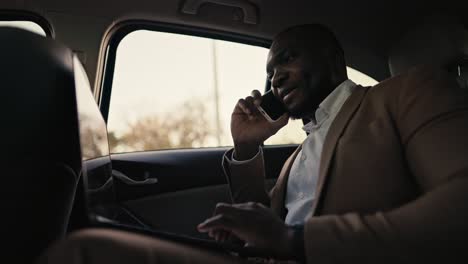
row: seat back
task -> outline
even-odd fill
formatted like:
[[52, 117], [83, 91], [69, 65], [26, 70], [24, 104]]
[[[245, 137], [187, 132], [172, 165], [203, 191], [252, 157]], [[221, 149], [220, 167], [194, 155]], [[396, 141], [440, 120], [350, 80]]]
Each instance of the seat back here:
[[53, 241], [65, 235], [76, 188], [80, 173], [81, 163], [78, 136], [78, 126], [74, 86], [75, 82], [73, 74], [72, 51], [53, 40], [23, 30], [5, 27], [0, 29], [0, 86], [1, 92], [0, 115], [3, 122], [0, 130], [1, 146], [1, 190], [0, 209], [2, 213], [0, 219], [0, 238], [2, 242], [2, 257], [18, 263], [30, 263]]
[[465, 25], [451, 17], [439, 16], [431, 16], [422, 21], [417, 24], [410, 27], [408, 29], [390, 50], [388, 59], [390, 72], [393, 76], [404, 72], [410, 68], [422, 64], [431, 64], [440, 66], [455, 74], [454, 75], [458, 78], [461, 85], [467, 82], [468, 52], [468, 30]]

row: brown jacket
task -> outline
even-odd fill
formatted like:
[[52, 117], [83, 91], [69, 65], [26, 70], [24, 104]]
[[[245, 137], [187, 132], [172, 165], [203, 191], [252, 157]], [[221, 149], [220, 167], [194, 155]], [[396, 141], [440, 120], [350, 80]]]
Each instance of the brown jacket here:
[[[440, 257], [454, 256], [468, 250], [468, 96], [445, 72], [426, 66], [413, 69], [406, 74], [391, 78], [371, 88], [358, 86], [343, 106], [333, 122], [325, 140], [320, 164], [317, 194], [317, 200], [305, 225], [305, 249], [308, 263], [385, 263], [433, 261]], [[292, 162], [299, 151], [299, 147], [286, 162], [269, 196], [264, 189], [264, 165], [261, 159], [246, 165], [233, 165], [223, 162], [234, 202], [258, 201], [269, 205], [284, 219], [286, 212], [284, 201], [287, 181]]]

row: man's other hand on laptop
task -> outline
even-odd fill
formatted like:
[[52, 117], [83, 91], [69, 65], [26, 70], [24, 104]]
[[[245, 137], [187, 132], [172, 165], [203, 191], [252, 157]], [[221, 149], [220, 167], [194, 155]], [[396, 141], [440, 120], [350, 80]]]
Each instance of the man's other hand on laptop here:
[[293, 229], [289, 227], [270, 209], [259, 203], [250, 202], [241, 204], [229, 204], [221, 203], [217, 204], [213, 217], [206, 220], [197, 227], [199, 232], [208, 233], [209, 236], [218, 240], [224, 240], [227, 234], [235, 236], [245, 242], [247, 246], [253, 247], [269, 251], [274, 255], [286, 257], [293, 255]]

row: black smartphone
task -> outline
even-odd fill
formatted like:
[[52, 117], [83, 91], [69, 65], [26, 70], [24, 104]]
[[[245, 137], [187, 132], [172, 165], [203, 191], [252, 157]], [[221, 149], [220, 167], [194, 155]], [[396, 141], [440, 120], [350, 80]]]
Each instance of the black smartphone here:
[[275, 122], [277, 120], [285, 113], [286, 113], [286, 109], [282, 103], [275, 96], [272, 91], [273, 90], [269, 90], [263, 95], [262, 96], [262, 101], [261, 103], [258, 107], [259, 110], [266, 119], [271, 122]]

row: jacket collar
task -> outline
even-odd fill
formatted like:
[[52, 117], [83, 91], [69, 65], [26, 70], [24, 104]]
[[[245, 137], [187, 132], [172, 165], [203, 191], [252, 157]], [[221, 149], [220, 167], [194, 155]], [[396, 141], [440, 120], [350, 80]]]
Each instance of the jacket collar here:
[[359, 107], [369, 87], [356, 86], [355, 90], [342, 107], [335, 118], [330, 127], [328, 134], [326, 135], [321, 156], [319, 171], [319, 176], [317, 184], [316, 197], [316, 201], [312, 209], [312, 214], [317, 214], [320, 209], [321, 200], [324, 193], [324, 187], [329, 175], [329, 169], [334, 156], [337, 143], [343, 132], [351, 119]]

